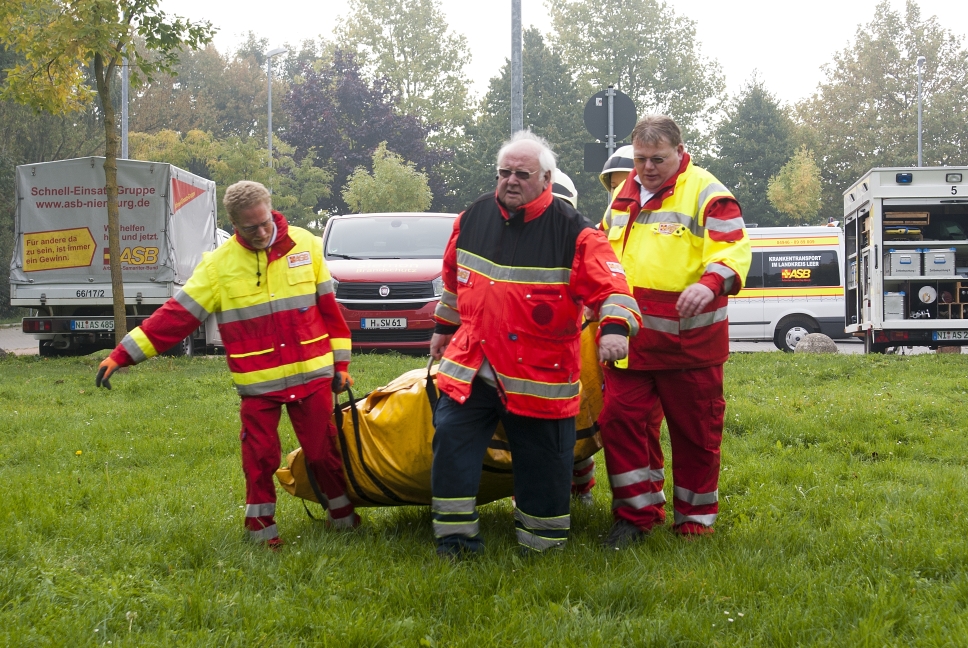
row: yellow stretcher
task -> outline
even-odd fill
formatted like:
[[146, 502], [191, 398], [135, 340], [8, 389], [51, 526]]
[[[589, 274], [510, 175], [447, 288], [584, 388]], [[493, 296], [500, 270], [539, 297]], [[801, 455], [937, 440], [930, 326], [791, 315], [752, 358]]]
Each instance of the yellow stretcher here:
[[[434, 433], [431, 407], [438, 397], [435, 366], [406, 372], [388, 384], [373, 391], [358, 402], [349, 402], [337, 407], [334, 415], [349, 498], [357, 507], [413, 505], [429, 505], [431, 501], [432, 438]], [[577, 435], [575, 462], [582, 461], [592, 456], [602, 447], [596, 421], [602, 406], [602, 373], [595, 342], [597, 323], [589, 323], [581, 334], [581, 405], [576, 421]], [[498, 425], [483, 462], [483, 471], [477, 501], [481, 504], [512, 496], [513, 490], [510, 453], [504, 429]], [[309, 478], [301, 449], [297, 449], [287, 455], [287, 465], [278, 469], [275, 474], [281, 486], [291, 495], [319, 503], [318, 488]]]

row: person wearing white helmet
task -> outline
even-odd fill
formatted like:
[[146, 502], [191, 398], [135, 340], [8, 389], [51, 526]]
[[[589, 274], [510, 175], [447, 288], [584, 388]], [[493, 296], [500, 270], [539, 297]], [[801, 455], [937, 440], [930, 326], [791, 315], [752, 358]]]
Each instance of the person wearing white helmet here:
[[616, 188], [620, 187], [634, 169], [632, 146], [628, 145], [616, 149], [606, 162], [599, 177], [601, 183], [610, 194], [613, 194]]
[[552, 174], [552, 194], [555, 196], [564, 200], [570, 204], [576, 209], [578, 208], [578, 195], [575, 186], [570, 177], [559, 169], [555, 168]]

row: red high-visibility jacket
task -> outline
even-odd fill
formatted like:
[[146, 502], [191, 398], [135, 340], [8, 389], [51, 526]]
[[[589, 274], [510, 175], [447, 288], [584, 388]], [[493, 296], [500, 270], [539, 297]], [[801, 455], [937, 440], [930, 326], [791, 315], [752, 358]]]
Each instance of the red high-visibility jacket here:
[[435, 313], [438, 333], [454, 333], [438, 371], [438, 387], [460, 403], [470, 395], [471, 385], [486, 356], [494, 371], [502, 399], [511, 413], [540, 418], [564, 418], [576, 415], [579, 408], [579, 342], [583, 304], [600, 314], [601, 332], [637, 333], [641, 318], [620, 266], [604, 235], [568, 204], [552, 196], [550, 186], [542, 195], [512, 215], [499, 203], [495, 195], [483, 195], [455, 220], [453, 232], [445, 251], [443, 270], [444, 293]]

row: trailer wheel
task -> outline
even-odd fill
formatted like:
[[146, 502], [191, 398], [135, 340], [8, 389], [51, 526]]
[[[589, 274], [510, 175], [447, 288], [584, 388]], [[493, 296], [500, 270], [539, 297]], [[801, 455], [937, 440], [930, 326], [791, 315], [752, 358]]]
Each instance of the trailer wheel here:
[[194, 341], [192, 336], [188, 336], [162, 355], [174, 357], [194, 357]]
[[794, 316], [781, 322], [777, 327], [774, 336], [774, 343], [777, 348], [785, 352], [792, 353], [797, 345], [803, 337], [810, 333], [819, 332], [819, 328], [813, 320], [807, 317], [801, 316]]

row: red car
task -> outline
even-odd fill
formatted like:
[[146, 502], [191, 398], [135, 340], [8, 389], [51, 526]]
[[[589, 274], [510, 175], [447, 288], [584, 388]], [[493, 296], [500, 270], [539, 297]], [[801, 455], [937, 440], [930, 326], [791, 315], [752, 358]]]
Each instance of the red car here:
[[442, 291], [442, 257], [457, 214], [433, 213], [371, 213], [334, 216], [329, 219], [323, 234], [324, 257], [334, 280], [335, 297], [351, 332], [354, 349], [388, 349], [427, 353], [435, 324], [432, 315]]

